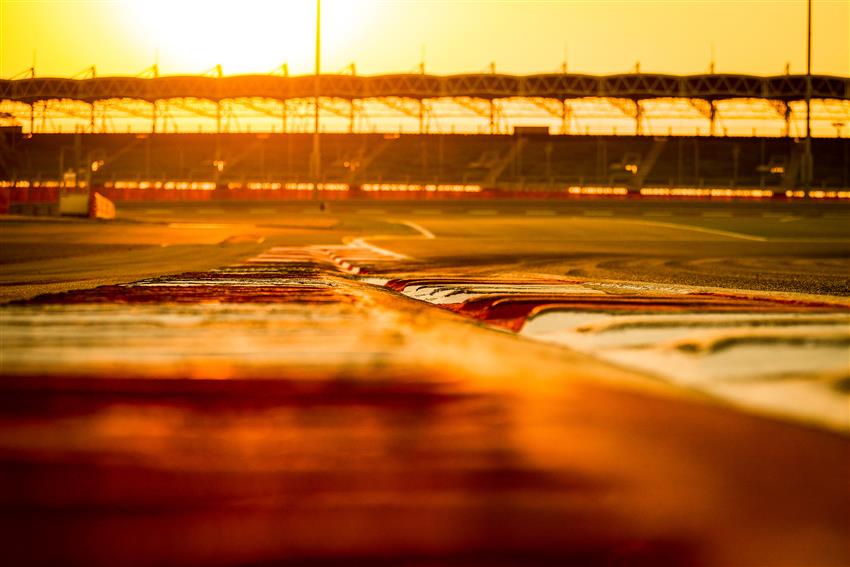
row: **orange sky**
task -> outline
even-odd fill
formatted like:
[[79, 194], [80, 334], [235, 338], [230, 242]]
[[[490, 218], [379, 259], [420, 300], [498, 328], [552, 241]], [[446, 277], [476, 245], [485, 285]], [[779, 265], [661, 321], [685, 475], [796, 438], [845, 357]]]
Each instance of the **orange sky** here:
[[[324, 0], [324, 71], [339, 72], [354, 60], [359, 74], [413, 71], [424, 52], [428, 73], [476, 72], [485, 70], [492, 60], [503, 73], [555, 72], [567, 55], [570, 71], [605, 74], [630, 71], [639, 59], [642, 72], [705, 73], [714, 51], [717, 71], [779, 75], [789, 61], [792, 72], [804, 72], [805, 0], [604, 0], [586, 1], [556, 0]], [[287, 61], [292, 74], [312, 72], [313, 0], [0, 0], [0, 77], [8, 78], [31, 66], [34, 51], [38, 76], [71, 76], [94, 64], [100, 74], [136, 75], [158, 58], [162, 74], [203, 72], [220, 63], [226, 74], [267, 72]], [[850, 0], [815, 0], [813, 72], [850, 76]]]

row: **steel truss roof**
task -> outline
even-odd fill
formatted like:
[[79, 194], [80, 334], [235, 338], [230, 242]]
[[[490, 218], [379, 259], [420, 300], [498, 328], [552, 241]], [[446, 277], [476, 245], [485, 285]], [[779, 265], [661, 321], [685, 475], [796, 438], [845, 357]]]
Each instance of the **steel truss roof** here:
[[[489, 99], [532, 97], [564, 100], [591, 97], [618, 98], [637, 100], [664, 98], [680, 98], [712, 100], [751, 98], [775, 100], [787, 102], [806, 99], [806, 75], [759, 76], [716, 74], [681, 76], [640, 73], [602, 76], [574, 74], [549, 74], [520, 76], [496, 74], [469, 74], [442, 76], [419, 74], [400, 74], [371, 76], [323, 75], [317, 79], [320, 96], [352, 100], [388, 97], [423, 99], [466, 97]], [[0, 81], [0, 99], [28, 103], [47, 100], [65, 99], [88, 102], [112, 99], [133, 99], [151, 102], [177, 98], [197, 98], [215, 101], [238, 98], [264, 98], [280, 100], [307, 98], [315, 96], [317, 78], [313, 76], [242, 75], [217, 77], [200, 76], [167, 76], [152, 78], [126, 77], [100, 77], [84, 79], [54, 78], [31, 78]], [[850, 100], [850, 77], [815, 75], [812, 80], [812, 99]]]

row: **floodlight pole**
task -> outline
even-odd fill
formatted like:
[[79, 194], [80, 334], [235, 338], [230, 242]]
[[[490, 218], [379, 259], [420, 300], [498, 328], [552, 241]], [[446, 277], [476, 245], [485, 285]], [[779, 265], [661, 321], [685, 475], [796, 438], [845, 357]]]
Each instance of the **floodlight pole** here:
[[320, 128], [320, 95], [321, 51], [321, 0], [316, 0], [316, 34], [315, 57], [314, 100], [314, 131], [313, 136], [312, 159], [313, 195], [314, 199], [318, 197], [318, 190], [321, 179], [321, 151]]
[[807, 0], [807, 36], [806, 59], [806, 91], [805, 95], [806, 107], [806, 137], [804, 149], [803, 164], [802, 170], [804, 186], [806, 191], [810, 190], [812, 182], [813, 172], [813, 159], [811, 147], [811, 109], [812, 87], [811, 62], [812, 30], [812, 0]]

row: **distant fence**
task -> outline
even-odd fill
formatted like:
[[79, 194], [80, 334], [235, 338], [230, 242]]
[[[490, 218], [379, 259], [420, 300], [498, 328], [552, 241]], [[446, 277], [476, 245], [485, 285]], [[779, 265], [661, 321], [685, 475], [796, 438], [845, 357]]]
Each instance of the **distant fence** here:
[[[566, 187], [559, 190], [515, 191], [488, 189], [472, 192], [432, 192], [420, 190], [402, 191], [364, 191], [358, 188], [347, 191], [321, 191], [315, 194], [311, 191], [234, 189], [219, 187], [213, 190], [192, 190], [121, 188], [95, 187], [89, 216], [100, 218], [111, 218], [116, 214], [112, 203], [133, 202], [167, 203], [188, 202], [313, 201], [342, 201], [371, 200], [375, 201], [458, 200], [552, 200], [594, 198], [619, 199], [662, 199], [685, 200], [703, 199], [800, 200], [805, 199], [850, 201], [850, 189], [805, 191], [797, 189], [773, 190], [760, 188], [662, 187], [647, 187], [634, 192], [623, 186], [606, 186]], [[34, 188], [18, 188], [0, 187], [0, 215], [18, 211], [53, 211], [63, 192], [80, 192], [86, 189]], [[24, 214], [49, 214], [41, 212]]]

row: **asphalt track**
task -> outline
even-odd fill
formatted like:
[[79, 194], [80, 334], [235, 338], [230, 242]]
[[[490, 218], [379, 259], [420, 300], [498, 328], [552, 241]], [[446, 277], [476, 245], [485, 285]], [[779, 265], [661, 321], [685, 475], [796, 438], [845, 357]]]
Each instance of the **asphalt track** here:
[[[542, 271], [555, 274], [668, 283], [834, 295], [850, 295], [850, 205], [837, 203], [632, 201], [611, 199], [607, 200], [533, 201], [444, 201], [430, 202], [390, 201], [328, 202], [327, 217], [339, 219], [342, 232], [358, 234], [400, 234], [399, 222], [416, 221], [441, 238], [422, 242], [392, 242], [422, 261], [425, 267], [477, 266]], [[260, 230], [285, 225], [288, 219], [316, 214], [314, 204], [302, 202], [284, 205], [262, 204], [189, 206], [136, 204], [121, 211], [127, 220], [160, 220], [175, 217], [194, 222], [220, 222], [223, 218], [255, 225]]]
[[[115, 224], [3, 219], [1, 297], [17, 302], [3, 307], [0, 426], [0, 525], [9, 564], [150, 565], [382, 564], [443, 565], [847, 565], [850, 561], [847, 532], [850, 521], [850, 448], [845, 431], [673, 385], [637, 369], [507, 331], [501, 320], [475, 318], [402, 293], [385, 282], [389, 277], [472, 293], [475, 285], [513, 297], [517, 290], [545, 290], [545, 301], [573, 302], [604, 301], [608, 306], [655, 301], [653, 310], [675, 313], [683, 297], [723, 315], [728, 303], [755, 316], [844, 317], [848, 292], [848, 206], [822, 203], [542, 202], [332, 202], [323, 213], [312, 202], [210, 205], [147, 203], [121, 208]], [[847, 374], [818, 379], [843, 396]]]

